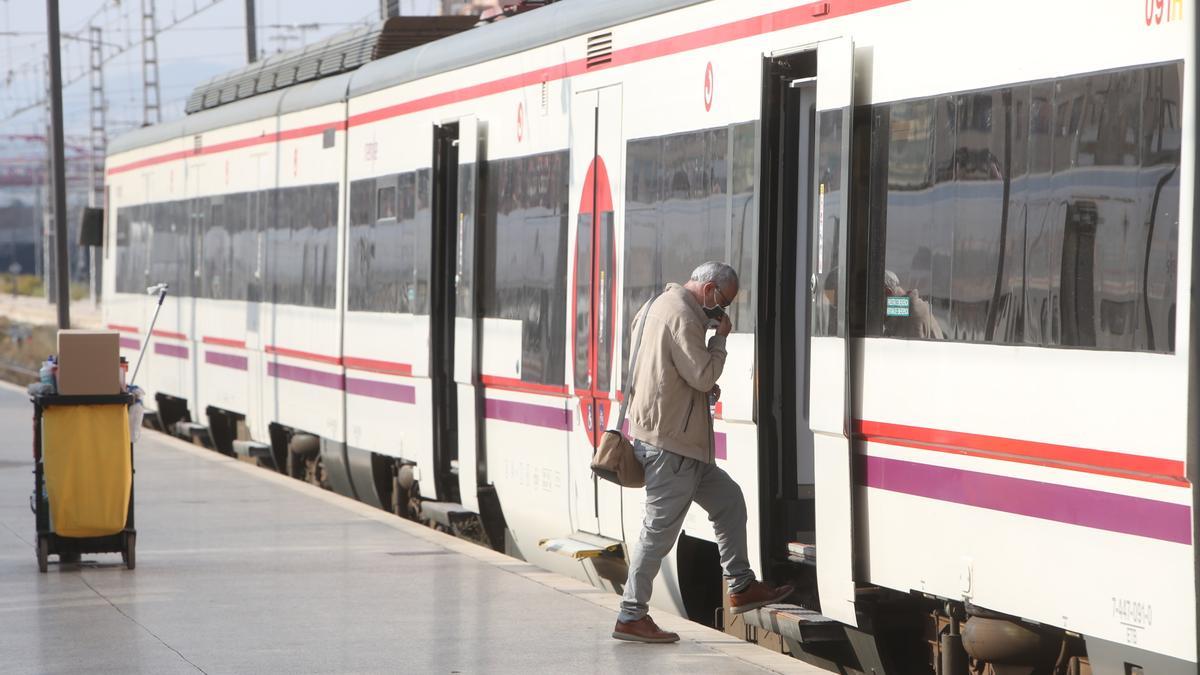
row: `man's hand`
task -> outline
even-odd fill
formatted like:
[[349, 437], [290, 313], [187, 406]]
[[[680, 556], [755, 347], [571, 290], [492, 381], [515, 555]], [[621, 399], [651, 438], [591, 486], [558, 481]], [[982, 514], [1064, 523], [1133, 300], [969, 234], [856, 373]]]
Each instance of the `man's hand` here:
[[714, 385], [712, 389], [708, 392], [711, 402], [715, 403], [715, 402], [719, 400], [721, 395], [721, 389], [719, 385]]
[[715, 330], [716, 334], [720, 336], [726, 336], [730, 334], [732, 330], [732, 324], [727, 314], [722, 314], [720, 321]]

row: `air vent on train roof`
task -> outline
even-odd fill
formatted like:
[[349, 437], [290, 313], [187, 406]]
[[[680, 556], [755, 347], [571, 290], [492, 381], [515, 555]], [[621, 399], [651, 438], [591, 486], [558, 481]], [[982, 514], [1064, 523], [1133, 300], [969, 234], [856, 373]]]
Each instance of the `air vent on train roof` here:
[[436, 16], [432, 17], [394, 17], [373, 26], [354, 29], [340, 33], [302, 49], [272, 56], [199, 85], [188, 99], [185, 111], [189, 114], [285, 87], [353, 70], [369, 62], [472, 28], [476, 23], [474, 16]]
[[612, 62], [613, 42], [611, 31], [594, 35], [587, 38], [587, 54], [586, 67], [589, 69]]

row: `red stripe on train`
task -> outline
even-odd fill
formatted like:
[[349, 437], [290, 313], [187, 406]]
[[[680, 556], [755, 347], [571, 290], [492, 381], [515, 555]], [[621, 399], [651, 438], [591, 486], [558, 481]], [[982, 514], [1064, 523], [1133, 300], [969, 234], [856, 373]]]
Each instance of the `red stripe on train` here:
[[347, 368], [393, 375], [408, 376], [412, 376], [412, 366], [411, 364], [356, 357], [344, 356], [342, 361]]
[[343, 129], [456, 103], [502, 93], [599, 70], [632, 64], [769, 33], [904, 3], [909, 0], [832, 0], [827, 2], [817, 2], [706, 28], [614, 51], [611, 62], [589, 69], [584, 58], [424, 97], [351, 116], [348, 121], [342, 120], [217, 144], [203, 148], [198, 152], [190, 150], [168, 153], [109, 168], [106, 174], [111, 175], [191, 156], [210, 154], [320, 134], [330, 128]]
[[266, 353], [295, 358], [314, 361], [334, 365], [342, 365], [343, 361], [340, 357], [324, 355], [280, 347], [273, 345], [267, 345], [265, 348]]
[[933, 451], [1014, 462], [1189, 488], [1190, 484], [1186, 479], [1184, 463], [1180, 461], [1031, 441], [863, 420], [855, 422], [855, 433], [867, 441]]
[[203, 343], [234, 348], [245, 349], [246, 345], [245, 341], [232, 339], [209, 336], [205, 336], [201, 339]]
[[569, 395], [568, 388], [564, 385], [555, 385], [525, 382], [517, 379], [490, 375], [481, 375], [481, 382], [485, 388], [489, 388], [514, 391], [527, 393], [544, 394], [565, 397]]

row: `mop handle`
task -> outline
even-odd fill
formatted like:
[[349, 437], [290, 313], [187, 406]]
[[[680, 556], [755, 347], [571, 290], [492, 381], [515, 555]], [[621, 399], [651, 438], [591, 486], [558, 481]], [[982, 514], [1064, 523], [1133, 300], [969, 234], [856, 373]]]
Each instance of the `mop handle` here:
[[136, 365], [129, 381], [129, 386], [132, 387], [138, 373], [143, 358], [150, 341], [151, 336], [164, 300], [167, 293], [168, 284], [161, 284], [147, 289], [150, 292], [158, 291], [158, 300], [150, 326], [142, 345]]

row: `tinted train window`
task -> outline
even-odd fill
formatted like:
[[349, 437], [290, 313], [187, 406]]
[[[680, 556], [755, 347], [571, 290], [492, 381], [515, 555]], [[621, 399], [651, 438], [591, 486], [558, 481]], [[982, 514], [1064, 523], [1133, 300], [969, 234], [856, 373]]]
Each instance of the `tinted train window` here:
[[[417, 172], [411, 172], [397, 175], [354, 181], [350, 190], [348, 276], [348, 308], [353, 311], [423, 314], [427, 312], [426, 305], [429, 246], [428, 197], [419, 194], [421, 181]], [[424, 183], [428, 190], [428, 179]]]
[[567, 256], [569, 163], [566, 151], [492, 161], [487, 162], [486, 197], [480, 242], [482, 259], [479, 302], [482, 315], [488, 318], [521, 321], [521, 380], [534, 383], [563, 384], [565, 375], [567, 308]]
[[[641, 307], [669, 282], [685, 283], [696, 265], [709, 260], [728, 261], [738, 269], [742, 289], [730, 311], [736, 332], [754, 332], [753, 297], [757, 207], [755, 184], [757, 122], [752, 122], [728, 127], [628, 141], [626, 155], [625, 237], [624, 241], [623, 354], [629, 355], [632, 320]], [[627, 358], [621, 372], [627, 375]]]
[[278, 189], [276, 194], [274, 216], [270, 223], [267, 235], [268, 265], [270, 300], [276, 303], [331, 308], [335, 306], [336, 260], [337, 184], [326, 184]]
[[474, 277], [475, 263], [475, 242], [476, 214], [478, 198], [476, 180], [476, 172], [474, 162], [459, 165], [457, 184], [458, 199], [456, 223], [455, 288], [456, 317], [470, 318], [474, 317], [475, 289], [476, 281]]
[[1166, 64], [877, 106], [873, 118], [873, 156], [886, 158], [870, 166], [872, 183], [886, 186], [886, 204], [873, 211], [871, 245], [884, 261], [883, 287], [869, 290], [870, 334], [895, 337], [951, 339], [956, 341], [1162, 352], [1173, 352], [1178, 244], [1181, 76], [1178, 64]]
[[843, 110], [837, 109], [818, 112], [817, 129], [818, 141], [816, 163], [817, 200], [816, 231], [813, 236], [811, 267], [816, 284], [812, 306], [811, 324], [813, 336], [842, 336], [838, 307], [845, 289], [840, 288], [839, 260], [840, 242], [848, 223], [841, 222], [843, 151], [844, 133], [850, 133], [843, 126]]
[[[283, 304], [334, 307], [336, 296], [336, 231], [339, 186], [330, 184], [199, 198], [118, 208], [117, 225], [117, 292], [140, 293], [151, 284], [168, 282], [173, 296], [258, 301], [266, 299]], [[264, 287], [270, 294], [264, 299]]]

